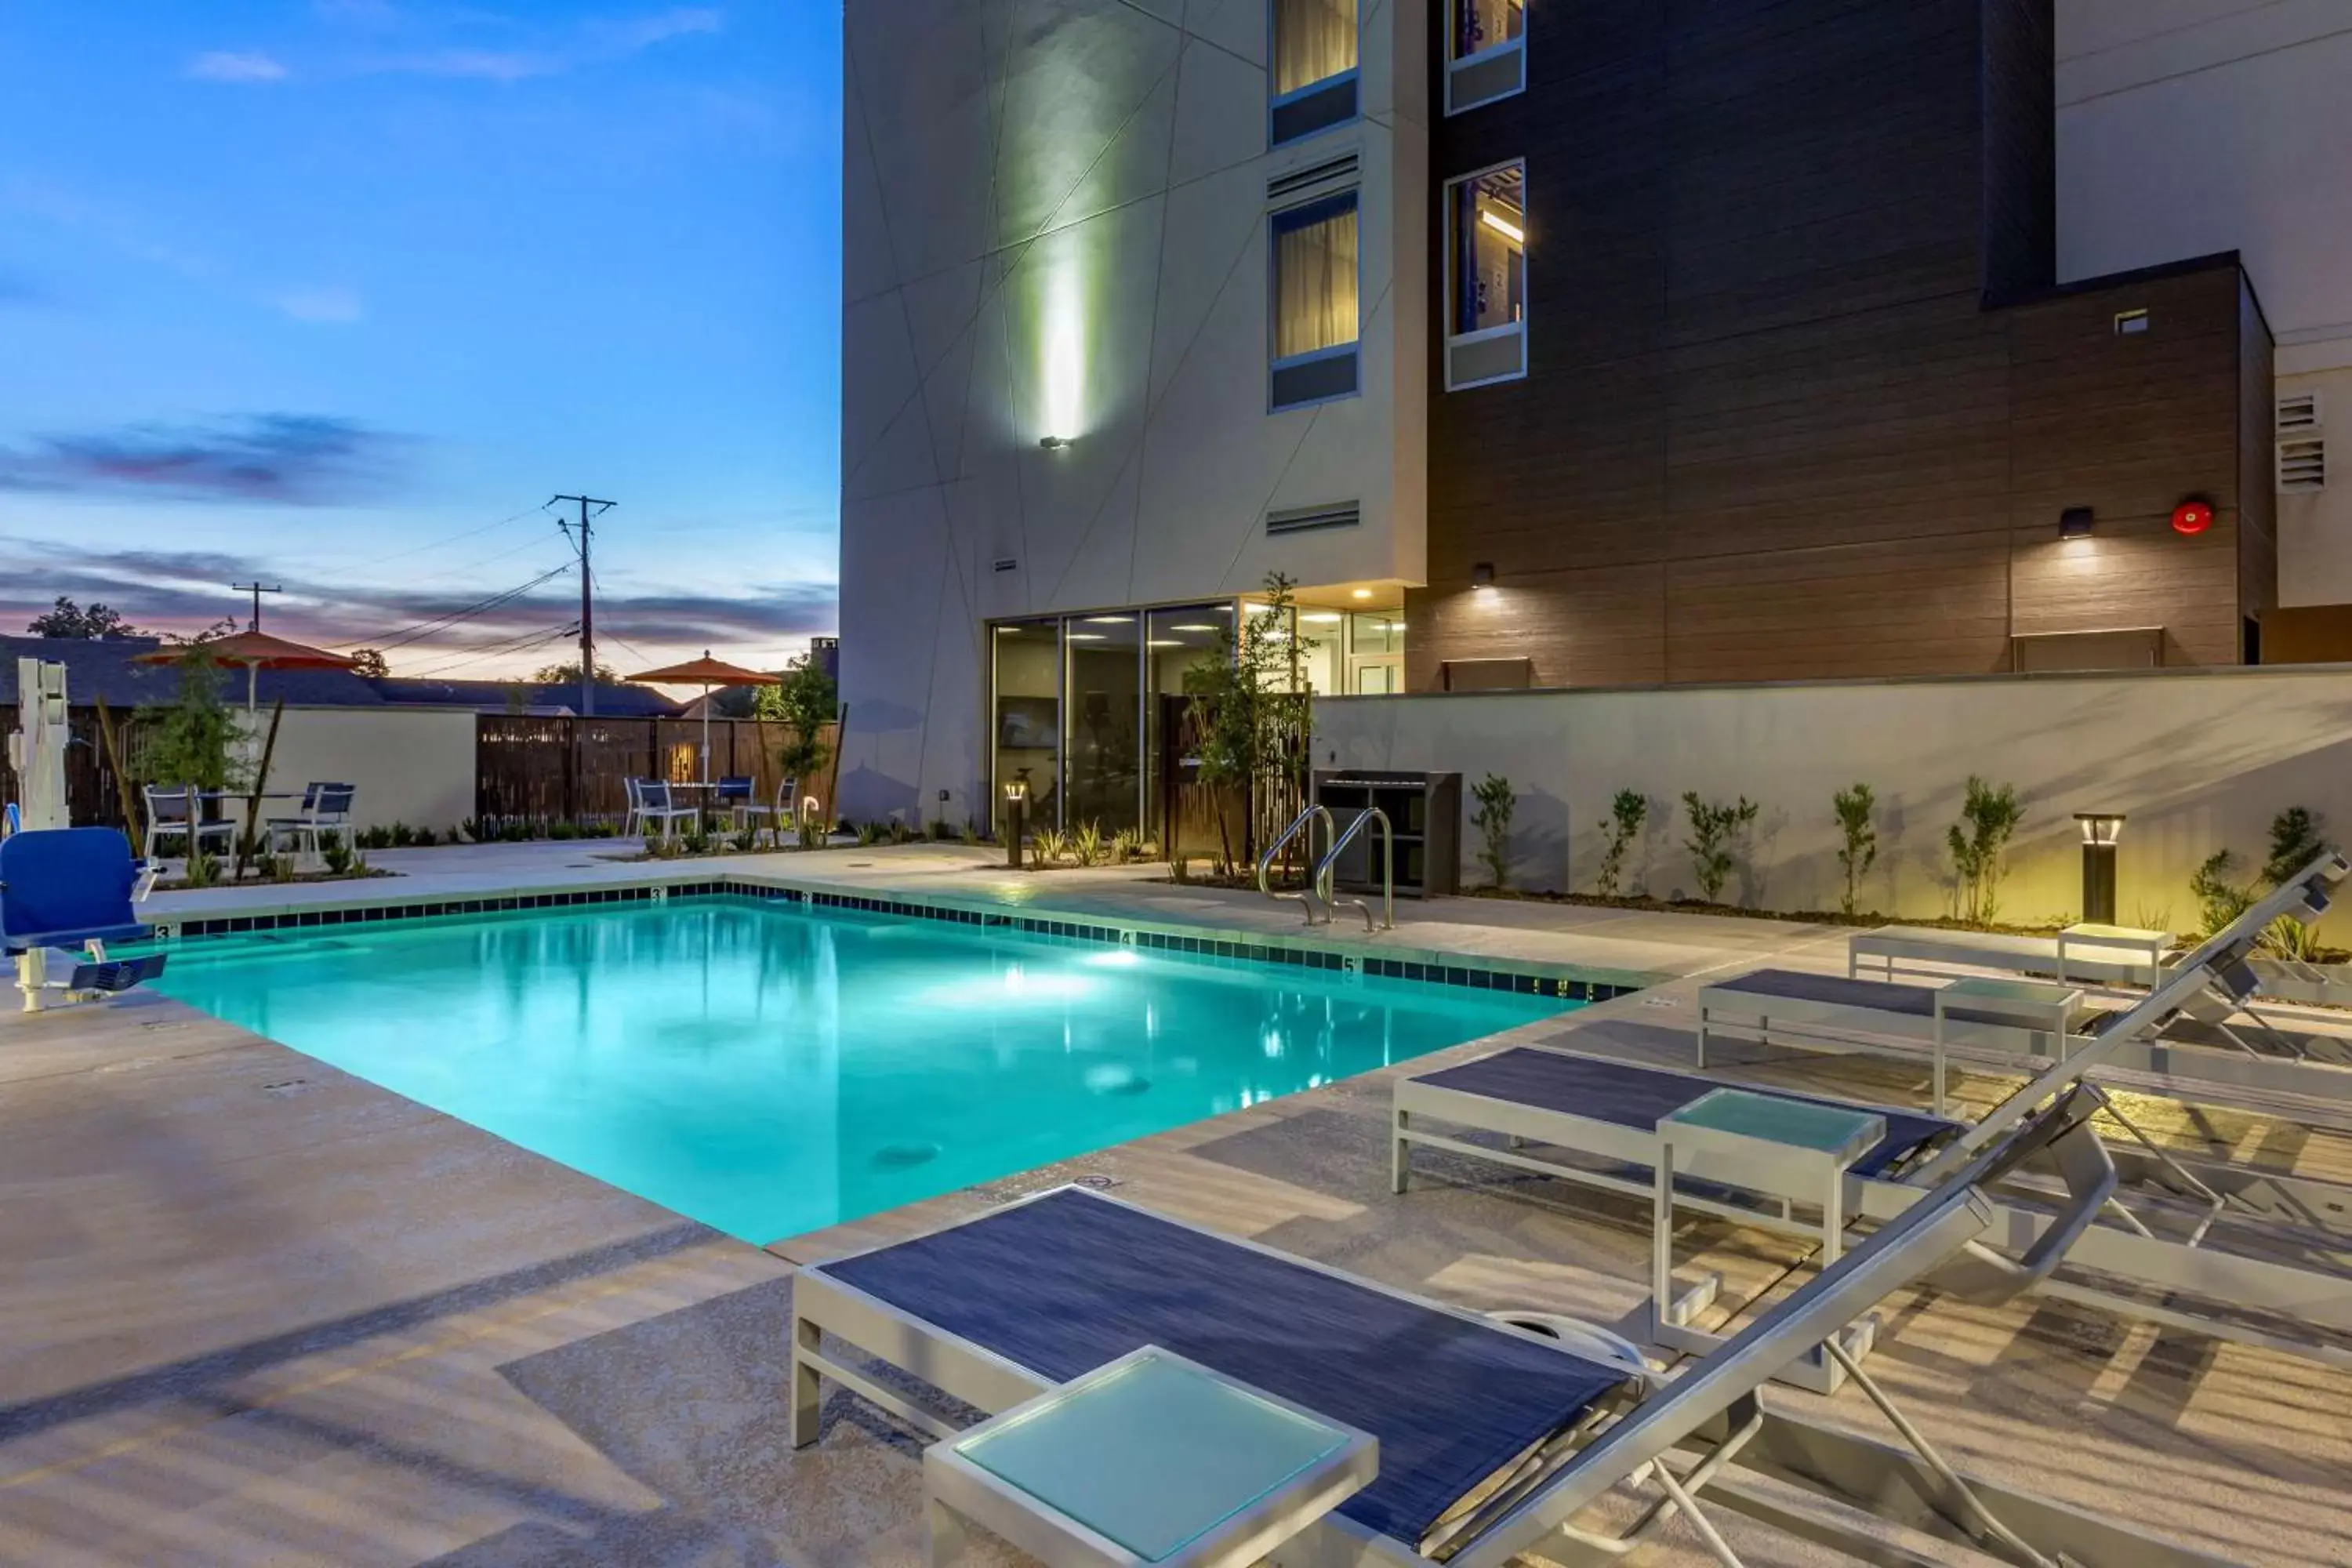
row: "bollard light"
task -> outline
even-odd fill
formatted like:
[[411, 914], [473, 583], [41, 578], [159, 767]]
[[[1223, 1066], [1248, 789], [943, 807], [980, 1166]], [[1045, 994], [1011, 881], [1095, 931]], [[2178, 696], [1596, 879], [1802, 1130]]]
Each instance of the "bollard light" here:
[[2116, 847], [2126, 816], [2121, 813], [2076, 813], [2075, 818], [2081, 827], [2083, 846], [2083, 904], [2084, 923], [2111, 925], [2116, 923]]
[[1006, 811], [1007, 865], [1010, 869], [1019, 870], [1023, 863], [1023, 840], [1026, 805], [1029, 796], [1029, 768], [1018, 769], [1017, 776], [1003, 785]]

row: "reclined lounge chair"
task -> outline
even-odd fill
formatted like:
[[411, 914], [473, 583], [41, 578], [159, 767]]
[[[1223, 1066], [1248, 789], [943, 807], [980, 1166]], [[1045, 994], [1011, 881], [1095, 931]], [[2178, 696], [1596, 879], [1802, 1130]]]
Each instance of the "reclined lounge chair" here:
[[[1937, 1105], [1941, 1108], [1948, 1050], [1979, 1059], [2058, 1058], [2094, 1047], [2103, 1070], [2136, 1075], [2137, 1086], [2194, 1093], [2201, 1100], [2267, 1111], [2299, 1101], [2352, 1109], [2352, 1066], [2314, 1058], [2298, 1041], [2272, 1031], [2275, 1049], [2258, 1048], [2227, 1020], [2246, 1010], [2261, 982], [2249, 961], [2260, 936], [2282, 913], [2313, 921], [2326, 910], [2331, 889], [2352, 872], [2352, 865], [2331, 851], [2159, 975], [2151, 994], [2168, 998], [2158, 1011], [2078, 995], [2066, 1007], [2063, 1031], [2055, 1015], [2037, 1023], [2020, 1023], [2016, 1012], [1929, 985], [1766, 968], [1701, 987], [1696, 1064], [1705, 1068], [1709, 1039], [1729, 1028], [1769, 1041], [1849, 1049], [1931, 1053]], [[2178, 983], [2186, 974], [2198, 982], [2184, 991]]]
[[[1530, 1549], [1564, 1562], [1612, 1562], [1677, 1511], [1719, 1548], [1704, 1507], [1714, 1500], [1853, 1550], [1865, 1532], [1758, 1492], [1743, 1470], [1844, 1500], [1867, 1497], [1885, 1517], [2017, 1563], [2163, 1567], [2210, 1561], [2176, 1545], [2061, 1505], [1964, 1480], [1901, 1418], [1910, 1452], [1765, 1408], [1757, 1394], [1769, 1376], [1899, 1289], [1925, 1280], [1997, 1300], [2044, 1275], [2112, 1190], [2114, 1173], [2087, 1130], [2088, 1097], [2072, 1094], [1984, 1153], [1710, 1355], [1664, 1380], [1607, 1349], [1611, 1335], [1556, 1342], [1255, 1245], [1211, 1234], [1078, 1187], [1059, 1188], [926, 1236], [804, 1269], [794, 1279], [793, 1433], [796, 1447], [818, 1439], [823, 1380], [831, 1379], [937, 1438], [956, 1430], [949, 1410], [855, 1358], [860, 1353], [984, 1413], [1003, 1410], [1148, 1344], [1169, 1350], [1378, 1437], [1380, 1476], [1276, 1558], [1283, 1564], [1454, 1563], [1459, 1568], [1497, 1568]], [[2070, 1201], [2043, 1239], [2016, 1260], [1982, 1247], [1996, 1217], [1981, 1189], [2045, 1150], [2059, 1158]], [[1605, 1536], [1581, 1517], [1603, 1494], [1626, 1482], [1655, 1488], [1656, 1502], [1623, 1533]], [[1891, 1415], [1885, 1394], [1857, 1370], [1856, 1382]]]
[[103, 999], [152, 979], [163, 972], [166, 959], [161, 953], [123, 960], [107, 957], [106, 943], [143, 940], [153, 930], [136, 920], [131, 904], [141, 877], [125, 838], [113, 829], [91, 827], [19, 832], [0, 842], [0, 951], [14, 958], [26, 1012]]
[[[2242, 961], [2254, 936], [2280, 914], [2324, 910], [2327, 868], [2316, 866], [2168, 972], [2163, 984], [2070, 1057], [2051, 1066], [1972, 1124], [1912, 1110], [1763, 1089], [1757, 1084], [1547, 1047], [1522, 1047], [1398, 1080], [1391, 1105], [1394, 1191], [1406, 1191], [1413, 1144], [1631, 1195], [1652, 1196], [1659, 1121], [1717, 1088], [1733, 1087], [1805, 1103], [1833, 1103], [1880, 1114], [1885, 1136], [1847, 1165], [1843, 1213], [1880, 1223], [1899, 1215], [1958, 1166], [2053, 1098], [2077, 1087], [2116, 1050], [2218, 988], [2225, 995], [2252, 982]], [[2144, 1319], [2352, 1365], [2352, 1352], [2326, 1337], [2352, 1331], [2352, 1188], [2159, 1151], [2144, 1141], [2110, 1150], [2137, 1203], [2110, 1205], [2107, 1222], [2086, 1227], [2074, 1246], [2067, 1276], [2044, 1284], [2045, 1292]], [[1819, 1191], [1750, 1181], [1735, 1186], [1716, 1179], [1675, 1198], [1676, 1205], [1770, 1228], [1819, 1236], [1785, 1205], [1822, 1201]], [[2051, 1223], [2044, 1205], [2012, 1192], [1999, 1203], [2002, 1244], [2021, 1248]], [[2242, 1313], [2264, 1314], [2295, 1325], [2295, 1333], [2275, 1334]], [[1470, 1131], [1505, 1136], [1512, 1147], [1469, 1141]], [[2109, 1115], [2131, 1124], [2095, 1087], [2087, 1089]]]

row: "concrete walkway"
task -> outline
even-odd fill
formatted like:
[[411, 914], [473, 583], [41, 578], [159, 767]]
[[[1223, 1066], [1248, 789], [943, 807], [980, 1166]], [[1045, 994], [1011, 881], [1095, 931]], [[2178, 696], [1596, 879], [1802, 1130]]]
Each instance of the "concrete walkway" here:
[[[1433, 1160], [1428, 1182], [1396, 1198], [1385, 1183], [1385, 1074], [1369, 1075], [764, 1250], [739, 1244], [306, 1058], [158, 997], [89, 1012], [0, 1020], [0, 1563], [34, 1564], [742, 1565], [919, 1563], [919, 1445], [854, 1399], [833, 1398], [822, 1443], [795, 1454], [785, 1440], [785, 1331], [793, 1266], [1083, 1174], [1167, 1212], [1476, 1308], [1536, 1305], [1639, 1329], [1648, 1226], [1642, 1207]], [[1875, 1368], [1962, 1463], [2250, 1563], [2352, 1562], [2352, 1374], [2044, 1300], [1979, 1310], [1923, 1294], [1890, 1304]], [[1121, 870], [1009, 876], [980, 852], [930, 845], [625, 866], [574, 844], [384, 852], [397, 880], [159, 896], [159, 919], [329, 900], [376, 902], [728, 872], [1244, 931], [1291, 931], [1296, 910]], [[1832, 966], [1843, 933], [1777, 922], [1464, 900], [1403, 907], [1387, 949], [1472, 952], [1665, 977], [1655, 988], [1527, 1031], [1636, 1058], [1687, 1051], [1687, 995], [1702, 974], [1764, 961]], [[1704, 1225], [1684, 1239], [1686, 1269], [1722, 1268], [1738, 1295], [1769, 1289], [1794, 1258], [1785, 1241]], [[1759, 1077], [1856, 1084], [1885, 1100], [1918, 1096], [1923, 1074], [1905, 1064], [1757, 1059]], [[1822, 1563], [1825, 1557], [1732, 1517], [1727, 1533], [1755, 1563]], [[1879, 1425], [1859, 1400], [1775, 1394], [1859, 1428]], [[2336, 1166], [2344, 1144], [2314, 1133], [2296, 1157]], [[1654, 1560], [1704, 1562], [1686, 1537]], [[1908, 1541], [1926, 1562], [1979, 1560]], [[2000, 1086], [1969, 1077], [1961, 1093], [1980, 1100]]]

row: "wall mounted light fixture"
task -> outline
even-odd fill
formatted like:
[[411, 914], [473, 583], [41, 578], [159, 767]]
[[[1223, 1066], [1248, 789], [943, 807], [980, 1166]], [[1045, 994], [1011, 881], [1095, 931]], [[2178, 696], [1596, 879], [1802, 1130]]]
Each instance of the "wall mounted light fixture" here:
[[2095, 513], [2093, 508], [2085, 505], [2066, 508], [2062, 513], [2059, 524], [2059, 537], [2063, 540], [2088, 539], [2094, 535]]
[[1049, 451], [1061, 450], [1074, 446], [1076, 438], [1049, 435], [1041, 438], [1038, 444], [1041, 448]]
[[1475, 589], [1493, 589], [1496, 582], [1496, 568], [1492, 563], [1478, 563], [1474, 565], [1472, 573], [1472, 584]]

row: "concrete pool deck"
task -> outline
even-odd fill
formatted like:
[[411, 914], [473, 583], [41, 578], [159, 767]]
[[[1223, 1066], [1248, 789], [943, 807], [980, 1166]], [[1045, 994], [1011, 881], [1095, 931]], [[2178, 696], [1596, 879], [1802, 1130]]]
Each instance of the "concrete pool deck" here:
[[[1083, 1175], [1168, 1213], [1476, 1308], [1534, 1306], [1634, 1326], [1643, 1304], [1647, 1215], [1639, 1206], [1429, 1160], [1431, 1180], [1397, 1198], [1385, 1182], [1386, 1078], [1372, 1074], [765, 1249], [744, 1246], [174, 1002], [145, 996], [92, 1012], [0, 1019], [0, 1563], [446, 1563], [451, 1566], [919, 1563], [918, 1445], [856, 1401], [833, 1396], [824, 1441], [796, 1455], [785, 1441], [785, 1337], [793, 1264], [920, 1228], [1012, 1194]], [[1874, 1371], [1963, 1464], [2250, 1563], [2352, 1561], [2352, 1373], [2044, 1300], [1982, 1310], [1925, 1294], [1890, 1303]], [[839, 887], [1023, 902], [1066, 912], [1287, 934], [1298, 916], [1251, 898], [1104, 871], [1012, 877], [962, 848], [920, 846], [649, 865], [597, 862], [576, 843], [384, 853], [400, 879], [158, 896], [156, 919], [350, 895], [386, 901], [722, 869]], [[1765, 961], [1837, 967], [1843, 932], [1818, 926], [1479, 900], [1401, 907], [1397, 945], [1673, 977], [1654, 988], [1538, 1027], [1628, 1057], [1685, 1051], [1694, 977]], [[1712, 1225], [1693, 1229], [1684, 1258], [1761, 1289], [1790, 1260], [1785, 1243]], [[1922, 1074], [1906, 1064], [1758, 1057], [1759, 1075], [1862, 1083], [1885, 1099], [1916, 1094]], [[1726, 1531], [1755, 1563], [1831, 1560], [1731, 1515]], [[2343, 1138], [2314, 1132], [2292, 1150], [2300, 1169], [2352, 1171]], [[1866, 1405], [1775, 1392], [1839, 1421], [1875, 1429]], [[2263, 1130], [2241, 1118], [2231, 1135], [2261, 1145]], [[1686, 1540], [1659, 1560], [1701, 1562]]]

